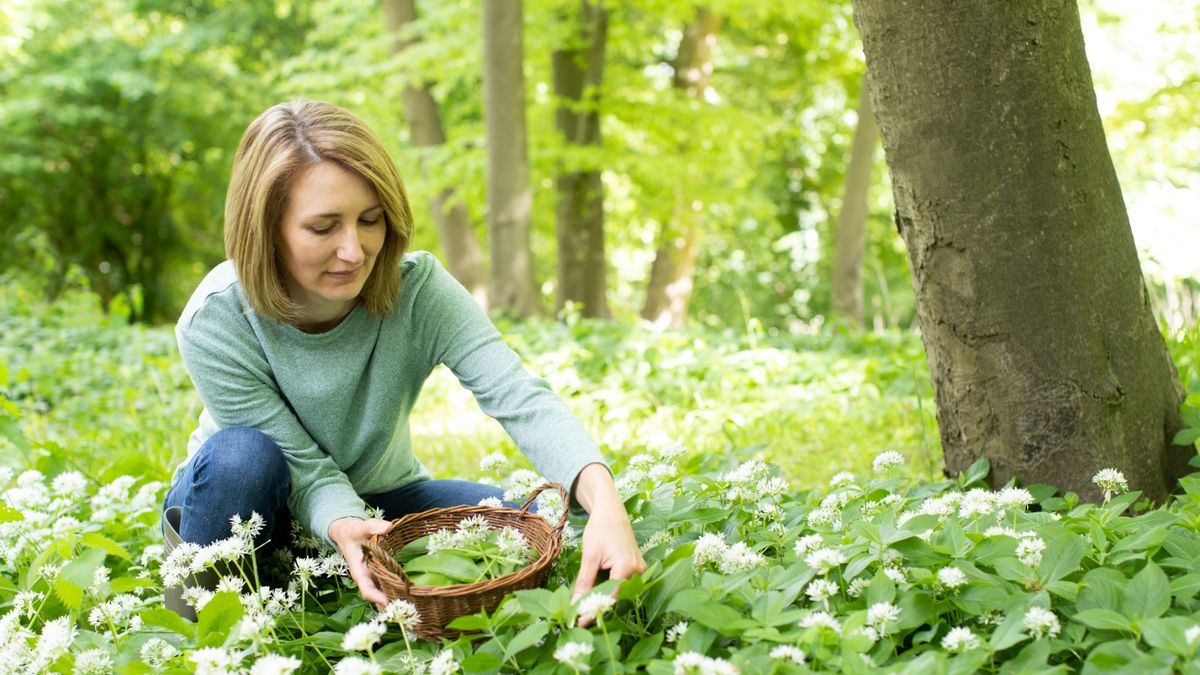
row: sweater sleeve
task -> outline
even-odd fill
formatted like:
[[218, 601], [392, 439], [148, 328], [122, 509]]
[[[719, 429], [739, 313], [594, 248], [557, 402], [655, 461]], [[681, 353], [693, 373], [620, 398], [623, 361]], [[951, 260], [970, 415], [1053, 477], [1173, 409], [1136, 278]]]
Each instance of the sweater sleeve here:
[[293, 412], [277, 385], [270, 365], [244, 317], [207, 305], [176, 328], [180, 354], [207, 411], [219, 428], [250, 427], [263, 432], [278, 444], [286, 458], [292, 483], [288, 503], [292, 515], [307, 529], [330, 544], [327, 527], [336, 519], [349, 516], [366, 518], [366, 506], [334, 459], [316, 443]]
[[595, 442], [580, 422], [544, 380], [532, 376], [522, 365], [520, 360], [472, 297], [430, 253], [417, 268], [428, 275], [413, 303], [413, 322], [422, 327], [420, 333], [433, 364], [444, 363], [473, 395], [484, 412], [499, 421], [523, 453], [544, 476], [570, 490], [572, 506], [578, 508], [573, 485], [580, 471], [592, 463], [606, 464]]

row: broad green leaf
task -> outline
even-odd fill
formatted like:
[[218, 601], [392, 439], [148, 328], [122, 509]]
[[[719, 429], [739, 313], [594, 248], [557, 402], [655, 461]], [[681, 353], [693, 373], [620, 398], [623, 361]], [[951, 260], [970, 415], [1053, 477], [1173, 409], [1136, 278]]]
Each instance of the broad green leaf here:
[[460, 616], [456, 618], [447, 625], [447, 628], [463, 631], [478, 631], [486, 629], [489, 624], [488, 619], [477, 614]]
[[173, 611], [163, 608], [155, 608], [141, 611], [139, 615], [146, 625], [164, 628], [190, 639], [194, 639], [196, 629], [194, 624], [185, 620]]
[[1147, 619], [1138, 623], [1144, 641], [1151, 646], [1166, 650], [1180, 657], [1189, 658], [1192, 654], [1192, 645], [1186, 637], [1186, 631], [1197, 624], [1192, 620], [1181, 617], [1168, 617]]
[[90, 547], [98, 548], [110, 554], [127, 560], [131, 560], [130, 556], [126, 550], [117, 542], [106, 536], [97, 532], [88, 532], [82, 535], [82, 543]]
[[477, 652], [467, 657], [462, 661], [461, 666], [465, 672], [485, 672], [494, 671], [500, 668], [503, 664], [503, 660], [499, 657], [493, 654], [485, 652]]
[[504, 657], [506, 660], [535, 644], [545, 636], [550, 628], [551, 624], [546, 621], [539, 621], [526, 627], [522, 630], [506, 645]]
[[1134, 576], [1125, 591], [1123, 607], [1123, 613], [1143, 619], [1160, 617], [1169, 609], [1171, 601], [1170, 583], [1165, 573], [1154, 562], [1149, 562], [1139, 573]]
[[73, 560], [67, 563], [60, 572], [55, 582], [55, 591], [59, 598], [68, 606], [76, 610], [81, 609], [83, 590], [92, 587], [94, 574], [97, 569], [102, 565], [106, 557], [105, 551], [97, 548], [91, 548], [86, 550]]
[[1081, 581], [1081, 587], [1077, 601], [1077, 609], [1082, 610], [1100, 608], [1115, 611], [1120, 610], [1125, 588], [1130, 581], [1116, 570], [1105, 568], [1097, 568], [1086, 573]]
[[410, 574], [425, 572], [438, 574], [461, 583], [472, 583], [483, 577], [483, 571], [472, 561], [448, 551], [439, 551], [435, 553], [417, 557], [409, 561], [405, 566], [405, 573]]
[[1196, 596], [1200, 591], [1200, 573], [1190, 573], [1180, 577], [1176, 578], [1171, 581], [1171, 592], [1173, 596], [1182, 600], [1190, 599]]
[[1132, 628], [1130, 621], [1126, 616], [1111, 610], [1097, 608], [1078, 612], [1071, 616], [1070, 619], [1095, 629], [1112, 630], [1130, 632]]
[[197, 635], [201, 644], [205, 646], [214, 646], [222, 644], [227, 636], [229, 630], [242, 618], [243, 610], [238, 594], [231, 592], [218, 592], [197, 613]]
[[896, 590], [894, 582], [881, 569], [871, 581], [865, 592], [865, 598], [868, 607], [876, 603], [885, 602], [892, 602], [896, 596]]
[[652, 659], [658, 653], [664, 639], [664, 633], [660, 631], [647, 636], [643, 638], [633, 645], [626, 657], [626, 661], [631, 665], [636, 665], [644, 663]]
[[1063, 537], [1055, 537], [1049, 541], [1038, 569], [1039, 579], [1044, 586], [1057, 581], [1079, 570], [1084, 551], [1084, 544], [1080, 536], [1074, 535]]
[[668, 611], [676, 611], [689, 617], [701, 624], [714, 629], [726, 635], [735, 635], [747, 623], [743, 615], [734, 609], [712, 598], [710, 594], [700, 589], [685, 589], [675, 597], [668, 606]]
[[148, 579], [129, 577], [119, 577], [111, 580], [110, 585], [111, 589], [117, 593], [126, 593], [134, 590], [138, 588], [154, 587], [154, 582]]

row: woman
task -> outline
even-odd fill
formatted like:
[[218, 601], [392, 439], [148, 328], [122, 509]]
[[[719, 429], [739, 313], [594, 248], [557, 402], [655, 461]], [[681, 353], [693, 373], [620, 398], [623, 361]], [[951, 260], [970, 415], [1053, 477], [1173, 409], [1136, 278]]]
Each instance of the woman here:
[[594, 441], [543, 381], [530, 376], [465, 289], [428, 253], [406, 254], [414, 224], [401, 178], [377, 135], [353, 115], [329, 103], [302, 101], [273, 106], [248, 127], [236, 154], [225, 210], [225, 243], [229, 260], [211, 270], [190, 299], [176, 327], [180, 353], [205, 406], [189, 444], [189, 457], [176, 473], [163, 507], [183, 540], [203, 545], [230, 535], [229, 517], [257, 512], [267, 520], [258, 544], [282, 532], [289, 516], [342, 551], [363, 598], [378, 605], [386, 602], [363, 561], [361, 541], [387, 530], [387, 521], [368, 517], [368, 506], [381, 509], [388, 519], [433, 507], [472, 504], [503, 493], [495, 488], [470, 482], [433, 480], [413, 454], [407, 421], [422, 385], [436, 365], [445, 364], [474, 395], [484, 411], [499, 421], [543, 475], [570, 488], [571, 502], [590, 513], [582, 543], [582, 565], [575, 587], [576, 597], [591, 588], [601, 569], [621, 579], [645, 568], [622, 503]]

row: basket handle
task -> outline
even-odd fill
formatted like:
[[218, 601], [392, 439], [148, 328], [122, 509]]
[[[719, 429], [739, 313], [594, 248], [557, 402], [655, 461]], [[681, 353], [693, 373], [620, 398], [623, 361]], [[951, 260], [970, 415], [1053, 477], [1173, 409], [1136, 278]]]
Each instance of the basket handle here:
[[555, 533], [561, 537], [563, 529], [567, 521], [570, 506], [568, 494], [561, 484], [550, 482], [546, 482], [534, 489], [519, 510], [523, 513], [528, 513], [528, 509], [542, 492], [548, 489], [557, 489], [561, 497], [563, 506], [558, 523], [553, 529]]
[[395, 561], [394, 557], [386, 553], [378, 544], [375, 540], [378, 537], [373, 537], [363, 542], [362, 546], [364, 550], [364, 554], [369, 557], [373, 557], [388, 571], [400, 578], [404, 585], [404, 589], [405, 593], [409, 593], [411, 584], [410, 580], [400, 564]]

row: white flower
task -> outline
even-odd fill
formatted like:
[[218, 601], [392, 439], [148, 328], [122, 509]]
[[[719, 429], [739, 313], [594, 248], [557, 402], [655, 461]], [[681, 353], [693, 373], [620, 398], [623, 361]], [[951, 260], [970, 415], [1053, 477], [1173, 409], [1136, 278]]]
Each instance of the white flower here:
[[241, 659], [236, 655], [220, 648], [210, 647], [192, 651], [187, 658], [196, 665], [195, 672], [200, 675], [224, 675], [233, 672]]
[[759, 460], [753, 459], [742, 463], [736, 470], [726, 473], [720, 476], [721, 481], [750, 486], [759, 480], [765, 477], [769, 470], [768, 465]]
[[51, 486], [51, 490], [55, 495], [69, 497], [75, 497], [81, 494], [86, 490], [87, 484], [85, 477], [79, 471], [71, 471], [57, 475], [53, 481]]
[[887, 471], [904, 465], [905, 461], [904, 457], [898, 452], [894, 451], [886, 451], [879, 454], [874, 458], [872, 466], [873, 470], [877, 473], [882, 473]]
[[256, 512], [251, 512], [249, 519], [243, 522], [239, 514], [234, 514], [231, 518], [231, 532], [236, 536], [244, 539], [253, 540], [263, 530], [265, 523], [264, 518]]
[[878, 629], [882, 632], [888, 622], [894, 622], [899, 619], [900, 610], [897, 606], [889, 602], [880, 602], [872, 605], [868, 608], [866, 622], [869, 625]]
[[250, 670], [250, 675], [288, 675], [298, 669], [302, 665], [300, 661], [293, 657], [285, 656], [274, 654], [269, 654], [258, 658]]
[[819, 508], [810, 512], [807, 517], [807, 521], [810, 526], [816, 527], [824, 524], [833, 530], [839, 530], [842, 526], [840, 515], [837, 511], [831, 509]]
[[455, 660], [453, 651], [446, 649], [441, 652], [433, 659], [429, 663], [429, 675], [450, 675], [459, 671], [461, 665]]
[[594, 649], [591, 644], [576, 642], [571, 642], [567, 642], [554, 651], [553, 656], [556, 660], [576, 670], [587, 671], [591, 669], [587, 662]]
[[816, 611], [806, 616], [799, 621], [800, 628], [821, 628], [830, 630], [840, 635], [842, 628], [841, 624], [831, 615], [827, 612], [823, 611]]
[[1022, 562], [1031, 567], [1037, 567], [1042, 559], [1042, 555], [1045, 550], [1046, 546], [1045, 542], [1040, 538], [1036, 537], [1030, 538], [1023, 538], [1019, 541], [1016, 552], [1018, 559]]
[[696, 542], [693, 554], [694, 567], [699, 568], [711, 562], [720, 562], [724, 557], [728, 547], [724, 540], [723, 535], [715, 533], [705, 533]]
[[823, 602], [834, 595], [838, 593], [839, 589], [837, 583], [821, 578], [813, 581], [809, 584], [805, 591], [806, 595], [814, 602]]
[[498, 498], [493, 496], [491, 497], [486, 497], [480, 500], [478, 504], [480, 506], [492, 507], [497, 508], [503, 507], [503, 502]]
[[507, 500], [514, 501], [522, 499], [526, 496], [542, 483], [545, 482], [536, 472], [526, 469], [519, 469], [512, 472], [509, 477], [508, 484], [508, 488], [505, 498]]
[[660, 530], [650, 537], [640, 548], [641, 552], [645, 553], [660, 545], [670, 542], [674, 537], [670, 530]]
[[666, 642], [671, 643], [677, 642], [686, 632], [689, 626], [688, 622], [684, 621], [680, 621], [669, 628], [666, 634]]
[[157, 670], [171, 660], [179, 656], [181, 652], [171, 644], [160, 638], [155, 637], [148, 640], [142, 645], [140, 652], [141, 660], [151, 667]]
[[333, 672], [337, 675], [380, 675], [384, 672], [380, 666], [370, 661], [357, 657], [350, 657], [342, 660], [337, 664]]
[[34, 604], [38, 602], [44, 597], [42, 593], [37, 591], [23, 591], [16, 594], [12, 601], [12, 609], [19, 615], [27, 615], [32, 618], [36, 615], [37, 609]]
[[722, 659], [707, 657], [691, 651], [678, 654], [674, 661], [676, 675], [686, 675], [697, 672], [701, 675], [735, 675], [739, 672], [735, 666], [729, 662]]
[[763, 564], [767, 561], [763, 555], [751, 549], [743, 542], [739, 542], [730, 546], [726, 549], [718, 567], [723, 574], [735, 574], [747, 571]]
[[969, 628], [963, 627], [955, 627], [949, 631], [942, 641], [942, 646], [947, 652], [954, 653], [981, 648], [982, 644], [980, 639]]
[[1034, 501], [1033, 495], [1027, 490], [1023, 488], [1011, 487], [1005, 487], [996, 494], [995, 499], [997, 505], [1000, 509], [1007, 510], [1014, 510], [1023, 509]]
[[845, 471], [843, 471], [836, 474], [830, 479], [829, 484], [831, 488], [836, 489], [850, 486], [855, 484], [855, 477], [853, 473]]
[[1120, 493], [1128, 490], [1128, 484], [1123, 473], [1115, 469], [1107, 468], [1099, 471], [1093, 476], [1092, 481], [1099, 487], [1104, 490], [1104, 498], [1105, 502], [1109, 501], [1114, 493]]
[[780, 495], [788, 489], [788, 483], [784, 480], [775, 476], [774, 478], [760, 480], [757, 484], [756, 489], [760, 496], [768, 496], [772, 497]]
[[818, 548], [824, 543], [821, 534], [812, 534], [800, 538], [795, 542], [794, 549], [795, 553], [799, 556]]
[[480, 461], [479, 468], [482, 473], [491, 473], [507, 465], [509, 460], [504, 454], [497, 452], [493, 452], [483, 457]]
[[896, 584], [899, 584], [907, 582], [907, 578], [903, 569], [896, 567], [885, 567], [883, 570], [884, 574]]
[[604, 593], [591, 593], [580, 600], [578, 607], [578, 616], [582, 619], [595, 619], [610, 610], [615, 604], [615, 599]]
[[110, 579], [110, 569], [102, 564], [93, 573], [92, 585], [94, 590], [107, 584]]
[[997, 525], [989, 527], [983, 534], [987, 537], [1009, 536], [1017, 540], [1022, 534], [1009, 527]]
[[63, 616], [46, 622], [43, 626], [36, 647], [35, 659], [36, 663], [50, 664], [65, 652], [74, 640], [77, 634], [76, 629], [69, 616]]
[[342, 643], [342, 649], [349, 651], [365, 651], [370, 650], [372, 646], [380, 640], [386, 631], [386, 626], [381, 622], [371, 621], [369, 622], [356, 624], [345, 633]]
[[781, 645], [771, 650], [769, 654], [770, 657], [777, 660], [789, 660], [798, 665], [804, 665], [806, 661], [805, 653], [793, 645]]
[[402, 630], [406, 632], [410, 631], [418, 625], [420, 621], [420, 615], [415, 605], [402, 599], [395, 599], [390, 602], [379, 616], [382, 620], [394, 623], [400, 626]]
[[937, 574], [938, 581], [947, 588], [954, 589], [966, 584], [968, 580], [966, 576], [961, 570], [956, 567], [947, 567], [939, 570]]
[[971, 490], [963, 496], [958, 506], [959, 510], [959, 517], [966, 518], [990, 514], [996, 510], [994, 493], [981, 488], [977, 488]]
[[862, 577], [857, 577], [851, 581], [847, 588], [847, 594], [851, 597], [858, 598], [869, 587], [871, 582], [869, 579]]
[[868, 626], [860, 627], [857, 632], [864, 637], [865, 637], [872, 643], [879, 641], [880, 633], [875, 628]]
[[1023, 619], [1024, 627], [1030, 631], [1031, 637], [1040, 638], [1045, 636], [1056, 637], [1060, 631], [1060, 621], [1052, 611], [1036, 606], [1028, 610]]
[[113, 664], [111, 656], [104, 649], [88, 649], [76, 655], [73, 673], [77, 675], [105, 675], [111, 672]]
[[805, 559], [806, 564], [815, 570], [818, 574], [823, 575], [828, 573], [832, 569], [848, 562], [848, 558], [839, 550], [831, 548], [820, 548], [809, 553]]
[[1185, 632], [1185, 638], [1189, 645], [1194, 644], [1200, 636], [1200, 625], [1189, 627]]

